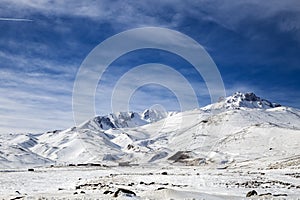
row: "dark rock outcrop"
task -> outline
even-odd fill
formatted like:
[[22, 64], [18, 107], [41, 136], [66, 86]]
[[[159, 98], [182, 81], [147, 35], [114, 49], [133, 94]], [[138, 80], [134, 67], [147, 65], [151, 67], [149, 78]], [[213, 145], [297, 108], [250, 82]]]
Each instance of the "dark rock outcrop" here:
[[250, 191], [246, 194], [246, 197], [249, 197], [254, 196], [259, 194], [254, 190]]
[[127, 189], [121, 188], [120, 188], [114, 193], [114, 197], [118, 197], [121, 193], [123, 193], [129, 196], [136, 196], [136, 194], [132, 191]]

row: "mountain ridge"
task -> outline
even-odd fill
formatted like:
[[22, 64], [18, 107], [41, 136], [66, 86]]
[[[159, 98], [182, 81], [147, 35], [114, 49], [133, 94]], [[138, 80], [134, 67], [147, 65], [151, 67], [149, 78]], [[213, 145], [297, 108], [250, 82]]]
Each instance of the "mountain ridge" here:
[[[78, 126], [61, 131], [51, 131], [40, 134], [20, 134], [12, 135], [8, 138], [0, 138], [0, 151], [5, 155], [0, 158], [0, 168], [10, 167], [15, 168], [27, 166], [75, 163], [103, 163], [113, 165], [120, 163], [137, 164], [168, 164], [200, 165], [214, 167], [232, 167], [246, 161], [250, 163], [256, 159], [261, 160], [265, 159], [269, 161], [260, 164], [264, 166], [274, 164], [274, 159], [278, 160], [298, 155], [300, 134], [300, 111], [293, 108], [281, 106], [262, 99], [251, 93], [236, 93], [232, 96], [228, 97], [221, 101], [198, 109], [176, 113], [161, 113], [150, 109], [141, 113], [131, 112], [121, 112], [104, 116], [97, 116]], [[283, 146], [282, 141], [286, 141], [290, 146]], [[219, 112], [213, 112], [213, 108], [219, 110]], [[284, 134], [286, 138], [282, 139]], [[280, 153], [282, 150], [285, 154]]]
[[270, 101], [257, 96], [257, 95], [252, 92], [240, 93], [242, 92], [235, 92], [234, 94], [228, 97], [224, 98], [220, 98], [219, 102], [212, 104], [203, 107], [204, 110], [211, 109], [248, 109], [246, 108], [255, 109], [266, 109], [270, 108], [281, 107], [281, 105], [277, 103], [273, 103]]

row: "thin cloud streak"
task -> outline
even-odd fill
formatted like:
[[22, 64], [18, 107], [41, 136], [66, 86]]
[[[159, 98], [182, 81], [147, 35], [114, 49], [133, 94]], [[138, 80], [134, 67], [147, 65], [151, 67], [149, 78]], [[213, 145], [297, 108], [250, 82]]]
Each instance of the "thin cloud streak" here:
[[9, 21], [24, 22], [31, 22], [34, 21], [30, 19], [18, 18], [0, 18], [0, 21]]
[[[188, 1], [170, 0], [154, 0], [150, 3], [143, 1], [136, 2], [128, 1], [80, 1], [76, 0], [72, 1], [6, 0], [0, 2], [0, 10], [1, 14], [0, 23], [2, 30], [0, 45], [0, 93], [4, 94], [0, 98], [0, 133], [5, 129], [9, 131], [23, 131], [51, 129], [58, 127], [64, 128], [72, 124], [71, 104], [73, 83], [78, 67], [88, 52], [99, 43], [108, 37], [126, 29], [147, 26], [157, 26], [171, 28], [186, 34], [198, 41], [212, 56], [218, 65], [225, 83], [227, 96], [237, 91], [246, 92], [255, 92], [258, 96], [289, 106], [299, 107], [300, 98], [297, 77], [299, 70], [299, 61], [298, 57], [300, 36], [300, 7], [299, 1], [295, 0], [264, 2], [253, 0], [220, 2], [215, 0]], [[178, 109], [178, 103], [175, 96], [164, 88], [148, 85], [136, 91], [132, 96], [129, 107], [134, 111], [141, 111], [155, 103], [159, 103], [171, 109]], [[111, 109], [110, 101], [111, 93], [120, 74], [126, 72], [122, 67], [127, 66], [135, 66], [135, 61], [139, 64], [150, 61], [150, 58], [144, 57], [137, 61], [128, 56], [117, 70], [112, 69], [101, 80], [96, 92], [96, 106], [98, 114], [108, 114]], [[187, 76], [197, 94], [200, 106], [204, 106], [209, 103], [209, 95], [205, 83], [195, 77], [195, 72], [186, 67], [176, 63], [175, 68]], [[169, 84], [178, 85], [176, 81], [169, 79]], [[143, 78], [142, 72], [136, 78]], [[149, 74], [154, 79], [157, 75]], [[171, 60], [166, 59], [166, 65]], [[273, 81], [276, 76], [277, 82]], [[39, 23], [29, 23], [34, 21]]]

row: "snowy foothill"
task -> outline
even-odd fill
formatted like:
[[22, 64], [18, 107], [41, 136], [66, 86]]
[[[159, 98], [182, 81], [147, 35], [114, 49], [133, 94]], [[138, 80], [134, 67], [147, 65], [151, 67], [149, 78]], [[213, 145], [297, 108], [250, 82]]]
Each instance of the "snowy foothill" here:
[[254, 199], [296, 199], [300, 197], [300, 110], [280, 105], [258, 97], [253, 93], [236, 93], [231, 96], [222, 99], [218, 102], [201, 108], [182, 112], [165, 112], [149, 109], [141, 113], [133, 112], [121, 112], [93, 118], [76, 127], [37, 134], [28, 133], [18, 134], [0, 135], [0, 195], [3, 199], [22, 198], [34, 199], [43, 198], [63, 198], [74, 199], [78, 198], [119, 199], [244, 199], [248, 197]]

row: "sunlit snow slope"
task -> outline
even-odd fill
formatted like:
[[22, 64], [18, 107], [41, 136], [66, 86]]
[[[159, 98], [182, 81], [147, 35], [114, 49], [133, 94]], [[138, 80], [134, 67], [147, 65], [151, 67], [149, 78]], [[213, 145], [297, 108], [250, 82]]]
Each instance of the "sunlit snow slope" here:
[[0, 138], [0, 168], [6, 168], [23, 167], [29, 165], [92, 163], [115, 164], [121, 163], [134, 164], [158, 164], [201, 165], [216, 168], [252, 167], [275, 168], [293, 167], [300, 164], [300, 110], [282, 106], [258, 97], [252, 93], [235, 93], [234, 95], [226, 98], [217, 103], [198, 109], [177, 113], [166, 113], [150, 109], [142, 113], [118, 113], [91, 119], [79, 126], [62, 131], [54, 131], [41, 134], [16, 134]]

